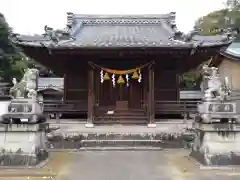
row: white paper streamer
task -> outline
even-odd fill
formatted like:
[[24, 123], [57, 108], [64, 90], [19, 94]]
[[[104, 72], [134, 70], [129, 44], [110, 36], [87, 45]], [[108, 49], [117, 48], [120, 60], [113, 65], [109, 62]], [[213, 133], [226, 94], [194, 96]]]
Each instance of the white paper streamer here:
[[128, 88], [129, 86], [129, 75], [127, 74], [125, 76], [126, 80], [126, 84]]
[[138, 82], [140, 83], [142, 80], [142, 75], [140, 69], [138, 71], [139, 75]]
[[104, 82], [104, 78], [103, 71], [102, 69], [100, 72], [100, 82], [103, 83]]
[[116, 86], [115, 75], [116, 74], [112, 74], [112, 82], [114, 88]]

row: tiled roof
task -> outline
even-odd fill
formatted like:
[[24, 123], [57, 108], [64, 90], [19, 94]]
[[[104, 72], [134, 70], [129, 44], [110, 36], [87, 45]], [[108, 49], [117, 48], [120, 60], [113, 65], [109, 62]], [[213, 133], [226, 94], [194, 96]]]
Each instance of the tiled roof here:
[[232, 55], [240, 57], [240, 42], [233, 42], [226, 50], [225, 52]]
[[229, 58], [236, 60], [240, 60], [240, 36], [236, 38], [229, 46], [225, 51], [221, 53], [223, 55], [228, 57]]
[[64, 39], [58, 38], [58, 42], [48, 41], [43, 41], [39, 42], [35, 41], [30, 42], [28, 41], [23, 42], [23, 38], [21, 44], [27, 46], [43, 46], [51, 48], [59, 48], [88, 47], [174, 47], [192, 47], [199, 43], [204, 46], [211, 46], [227, 44], [229, 40], [222, 36], [216, 37], [210, 37], [213, 39], [205, 39], [201, 36], [192, 36], [196, 39], [185, 40], [183, 37], [177, 40], [174, 38], [177, 31], [175, 24], [175, 13], [171, 13], [162, 15], [83, 15], [68, 13], [67, 21], [68, 30], [65, 30], [69, 39]]
[[18, 39], [21, 41], [32, 42], [44, 41], [48, 41], [50, 40], [46, 37], [42, 35], [33, 35], [35, 36], [27, 35], [21, 35], [17, 37], [19, 38]]
[[220, 42], [226, 40], [227, 40], [227, 36], [219, 35], [207, 36], [195, 35], [192, 37], [192, 41], [203, 41], [207, 43], [207, 42], [209, 43], [213, 43]]
[[79, 33], [76, 37], [76, 41], [75, 42], [76, 46], [106, 46], [110, 47], [115, 46], [136, 46], [134, 47], [143, 46], [157, 46], [163, 44], [169, 45], [172, 44], [181, 44], [178, 42], [173, 42], [168, 39], [174, 34], [163, 28], [161, 24], [154, 24], [134, 25], [136, 24], [126, 25], [127, 24], [119, 25], [120, 24], [114, 25], [101, 24], [99, 25], [84, 25]]

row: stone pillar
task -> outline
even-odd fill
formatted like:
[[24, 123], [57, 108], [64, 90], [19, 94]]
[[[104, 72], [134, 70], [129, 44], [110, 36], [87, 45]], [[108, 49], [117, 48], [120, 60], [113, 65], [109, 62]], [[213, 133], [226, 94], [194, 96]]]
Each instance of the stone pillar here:
[[94, 72], [92, 68], [90, 68], [88, 74], [88, 111], [87, 124], [86, 122], [85, 127], [90, 128], [94, 127], [93, 121], [94, 117]]
[[41, 124], [1, 124], [0, 129], [0, 166], [35, 166], [48, 158], [46, 131], [48, 125], [46, 122]]

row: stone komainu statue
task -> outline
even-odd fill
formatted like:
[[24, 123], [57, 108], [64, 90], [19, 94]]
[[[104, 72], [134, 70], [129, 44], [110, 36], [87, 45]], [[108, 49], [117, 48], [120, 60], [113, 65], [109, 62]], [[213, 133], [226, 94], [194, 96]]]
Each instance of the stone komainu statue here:
[[37, 85], [37, 81], [39, 73], [40, 72], [36, 69], [27, 69], [22, 79], [21, 79], [18, 83], [14, 77], [13, 80], [13, 86], [10, 90], [10, 95], [14, 98], [36, 98], [37, 96], [37, 91], [36, 93]]
[[239, 123], [240, 121], [240, 117], [236, 107], [237, 106], [236, 102], [231, 99], [231, 90], [228, 82], [228, 78], [226, 77], [225, 76], [224, 81], [221, 80], [220, 75], [218, 71], [218, 68], [213, 67], [203, 66], [203, 70], [202, 74], [203, 76], [203, 80], [204, 88], [203, 86], [202, 90], [204, 93], [203, 101], [199, 104], [198, 105], [198, 113], [195, 117], [196, 122], [207, 123], [220, 122], [225, 122], [231, 120], [231, 122], [235, 122]]
[[226, 76], [223, 83], [218, 72], [218, 68], [214, 67], [209, 67], [205, 65], [204, 64], [202, 73], [203, 77], [203, 81], [205, 81], [205, 87], [203, 88], [205, 101], [206, 100], [223, 100], [221, 101], [227, 100], [231, 97], [230, 96], [231, 91], [229, 86], [228, 79]]

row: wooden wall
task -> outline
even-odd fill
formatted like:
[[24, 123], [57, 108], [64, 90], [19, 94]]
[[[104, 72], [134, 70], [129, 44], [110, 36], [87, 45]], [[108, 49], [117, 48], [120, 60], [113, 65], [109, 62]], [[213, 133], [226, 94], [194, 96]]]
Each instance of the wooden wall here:
[[[155, 63], [154, 68], [154, 82], [155, 86], [154, 90], [155, 94], [154, 99], [156, 101], [172, 101], [176, 102], [179, 98], [179, 92], [178, 71], [177, 60], [171, 60], [167, 61], [160, 61]], [[82, 64], [72, 63], [74, 64], [68, 64], [69, 71], [65, 74], [64, 91], [65, 89], [64, 96], [66, 101], [74, 101], [79, 100], [87, 108], [88, 92], [88, 71], [91, 66], [86, 63]], [[119, 98], [118, 98], [120, 90], [119, 85], [113, 89], [111, 80], [107, 81], [103, 83], [100, 83], [100, 73], [99, 69], [94, 69], [95, 99], [97, 104], [98, 102], [100, 106], [113, 106]], [[147, 90], [149, 85], [148, 68], [143, 71], [143, 82], [139, 83], [135, 80], [131, 80], [130, 84], [131, 84], [129, 88], [125, 87], [120, 91], [123, 91], [123, 99], [129, 99], [129, 105], [134, 108], [141, 107], [141, 102], [147, 99]], [[155, 107], [156, 111], [159, 109]]]
[[69, 71], [65, 74], [64, 81], [64, 94], [65, 100], [73, 101], [74, 100], [79, 100], [86, 101], [87, 103], [88, 91], [88, 67], [86, 64], [86, 63], [79, 64], [75, 62], [76, 63], [69, 63], [68, 66]]
[[225, 58], [225, 59], [221, 60], [223, 61], [218, 66], [221, 79], [223, 81], [225, 77], [228, 77], [230, 86], [234, 90], [240, 90], [240, 83], [239, 79], [240, 75], [240, 63], [236, 61]]
[[178, 80], [179, 78], [177, 72], [178, 74], [177, 67], [177, 62], [174, 60], [173, 60], [169, 62], [160, 63], [162, 64], [158, 63], [155, 66], [154, 72], [155, 80], [155, 100], [158, 101], [175, 101], [179, 99], [179, 84]]

